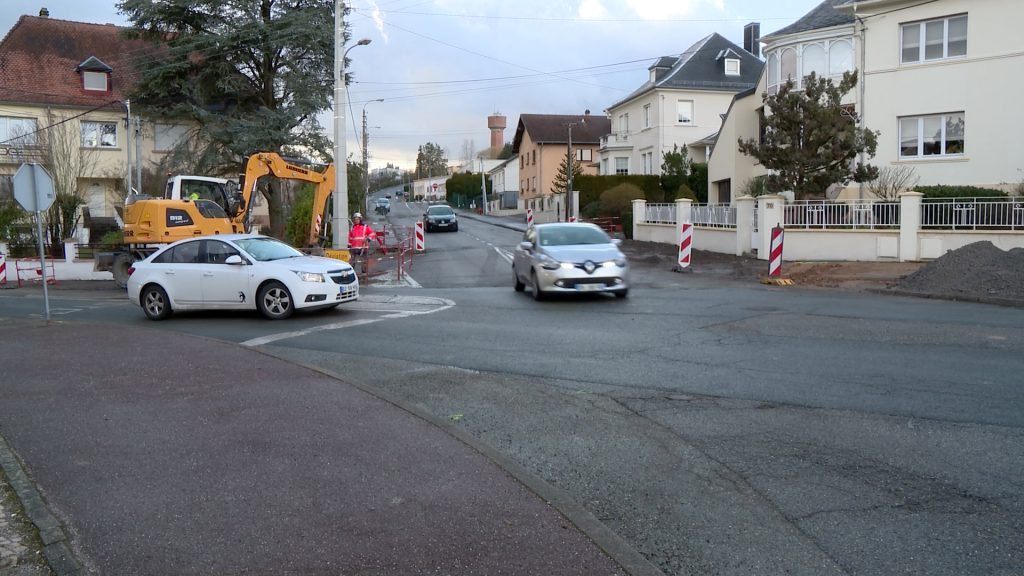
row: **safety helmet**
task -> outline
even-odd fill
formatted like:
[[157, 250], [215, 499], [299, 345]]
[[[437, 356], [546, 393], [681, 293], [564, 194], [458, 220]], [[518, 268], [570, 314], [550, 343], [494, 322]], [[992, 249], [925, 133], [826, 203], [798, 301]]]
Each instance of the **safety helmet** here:
[[362, 214], [358, 212], [357, 212], [353, 214], [353, 219], [362, 219]]

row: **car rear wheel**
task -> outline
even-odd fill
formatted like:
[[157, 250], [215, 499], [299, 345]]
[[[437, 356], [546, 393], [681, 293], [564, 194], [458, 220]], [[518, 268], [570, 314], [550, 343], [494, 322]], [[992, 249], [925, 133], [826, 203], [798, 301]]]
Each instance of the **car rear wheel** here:
[[284, 319], [290, 317], [294, 311], [294, 307], [290, 293], [284, 285], [276, 281], [265, 284], [259, 291], [257, 298], [257, 306], [261, 314], [265, 317], [272, 320]]
[[171, 308], [167, 294], [161, 287], [154, 285], [150, 285], [143, 288], [140, 297], [143, 310], [148, 318], [155, 321], [166, 319], [171, 313]]
[[531, 271], [531, 289], [534, 300], [539, 301], [544, 300], [545, 296], [544, 292], [540, 288], [538, 279], [535, 271]]
[[520, 281], [519, 277], [514, 265], [513, 265], [512, 269], [514, 284], [514, 290], [517, 292], [523, 292], [525, 289], [525, 284]]
[[628, 289], [626, 289], [614, 293], [617, 298], [626, 298], [628, 294]]
[[455, 232], [457, 232], [459, 228], [458, 229], [458, 224], [456, 224], [452, 227], [452, 231]]

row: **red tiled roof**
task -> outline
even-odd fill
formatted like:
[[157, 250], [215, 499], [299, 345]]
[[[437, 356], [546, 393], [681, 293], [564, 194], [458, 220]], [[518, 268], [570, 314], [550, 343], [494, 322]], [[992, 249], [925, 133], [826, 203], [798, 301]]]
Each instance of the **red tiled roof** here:
[[[151, 41], [128, 38], [124, 33], [127, 29], [108, 24], [94, 24], [59, 20], [46, 17], [22, 16], [0, 43], [0, 101], [11, 103], [41, 104], [80, 107], [94, 107], [116, 100], [123, 100], [136, 80], [136, 65], [154, 64], [157, 48]], [[91, 57], [95, 57], [112, 68], [110, 76], [110, 93], [89, 93], [82, 90], [82, 78], [75, 68]]]

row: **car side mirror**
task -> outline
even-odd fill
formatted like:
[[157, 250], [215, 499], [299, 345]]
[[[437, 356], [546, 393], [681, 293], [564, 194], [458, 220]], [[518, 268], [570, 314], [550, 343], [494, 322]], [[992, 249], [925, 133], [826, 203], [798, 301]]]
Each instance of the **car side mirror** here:
[[229, 256], [225, 259], [225, 264], [232, 265], [240, 265], [244, 264], [243, 259], [238, 254], [234, 254]]
[[523, 241], [519, 243], [519, 248], [524, 251], [528, 252], [532, 250], [533, 246], [532, 242]]
[[618, 238], [613, 238], [612, 240], [611, 238], [611, 243], [616, 246], [621, 246], [622, 244], [622, 239]]

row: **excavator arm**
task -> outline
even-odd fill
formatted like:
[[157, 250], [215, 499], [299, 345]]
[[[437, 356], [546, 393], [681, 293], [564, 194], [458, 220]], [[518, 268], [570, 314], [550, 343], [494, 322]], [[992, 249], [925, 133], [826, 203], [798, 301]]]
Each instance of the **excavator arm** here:
[[262, 177], [269, 175], [279, 179], [297, 180], [316, 184], [308, 239], [310, 245], [320, 245], [322, 236], [321, 231], [325, 225], [327, 202], [334, 189], [334, 164], [328, 165], [325, 171], [319, 172], [310, 168], [282, 158], [279, 154], [271, 152], [261, 152], [251, 155], [246, 163], [240, 186], [242, 208], [234, 218], [243, 225], [247, 233], [251, 228], [251, 202], [254, 197], [258, 180]]

